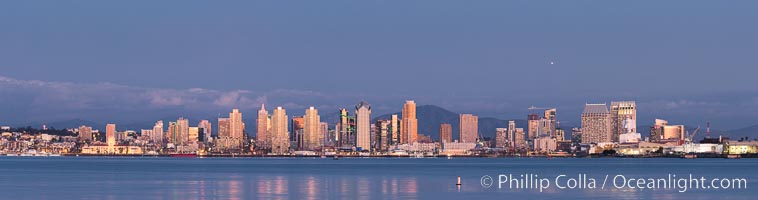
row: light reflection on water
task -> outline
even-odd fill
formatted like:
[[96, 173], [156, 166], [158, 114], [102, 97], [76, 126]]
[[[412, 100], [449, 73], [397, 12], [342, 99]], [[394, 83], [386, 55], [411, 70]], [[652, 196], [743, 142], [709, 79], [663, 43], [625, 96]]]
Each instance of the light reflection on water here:
[[[755, 173], [745, 173], [758, 167], [758, 160], [745, 159], [719, 165], [713, 164], [724, 160], [704, 160], [691, 161], [659, 159], [655, 160], [603, 160], [571, 159], [552, 161], [532, 159], [461, 159], [455, 160], [437, 159], [344, 159], [337, 161], [322, 159], [202, 159], [138, 158], [74, 158], [16, 159], [0, 158], [0, 199], [200, 199], [343, 199], [347, 200], [380, 199], [460, 199], [517, 198], [573, 199], [577, 198], [598, 199], [713, 199], [727, 196], [736, 199], [750, 199], [758, 194], [755, 190], [697, 191], [679, 193], [675, 190], [646, 190], [624, 189], [588, 190], [562, 190], [551, 188], [541, 192], [534, 190], [484, 189], [479, 184], [479, 179], [483, 174], [510, 173], [536, 173], [549, 176], [562, 172], [572, 177], [579, 173], [592, 173], [599, 174], [620, 172], [636, 176], [654, 175], [661, 176], [667, 173], [680, 173], [685, 172], [714, 177], [746, 177], [749, 181], [757, 179]], [[460, 187], [455, 185], [457, 175], [461, 177], [464, 184]]]

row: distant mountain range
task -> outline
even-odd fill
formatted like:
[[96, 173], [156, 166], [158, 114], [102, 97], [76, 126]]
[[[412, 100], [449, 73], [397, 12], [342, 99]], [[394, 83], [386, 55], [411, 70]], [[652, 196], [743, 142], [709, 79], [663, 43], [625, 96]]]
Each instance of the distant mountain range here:
[[[458, 139], [459, 121], [459, 114], [434, 105], [423, 105], [417, 107], [418, 133], [431, 136], [434, 140], [439, 138], [439, 128], [441, 123], [450, 123], [453, 128], [453, 139]], [[500, 119], [489, 117], [479, 117], [479, 132], [486, 138], [493, 138], [495, 134], [495, 128], [506, 128], [509, 120]], [[711, 137], [725, 136], [735, 140], [744, 137], [755, 138], [758, 131], [758, 125], [732, 130], [711, 130]], [[46, 126], [58, 129], [79, 127], [81, 125], [93, 126], [96, 129], [104, 129], [105, 123], [91, 121], [80, 119], [67, 120], [50, 122], [45, 122]], [[152, 127], [154, 121], [147, 122], [137, 122], [116, 124], [120, 130], [128, 129], [133, 130], [147, 129]], [[321, 121], [329, 123], [330, 129], [339, 122], [339, 112], [332, 112], [327, 114], [321, 114]], [[246, 124], [247, 122], [246, 131], [249, 135], [255, 135], [255, 115], [246, 115]], [[637, 130], [644, 138], [649, 136], [650, 125], [640, 125]], [[41, 127], [44, 122], [32, 122], [28, 123], [14, 125], [14, 127]], [[513, 119], [516, 123], [516, 127], [527, 129], [527, 121], [524, 119]], [[401, 119], [403, 115], [399, 112], [377, 116], [372, 120], [385, 119], [390, 119], [392, 114], [397, 114]], [[566, 131], [567, 138], [569, 138], [571, 133], [570, 128], [580, 125], [571, 125], [563, 124], [562, 126]], [[701, 129], [695, 137], [698, 140], [705, 137], [705, 127], [701, 127]], [[169, 121], [176, 120], [177, 117], [162, 117], [165, 125]], [[215, 118], [209, 118], [214, 125], [214, 133], [217, 128], [215, 125], [217, 122]], [[697, 126], [689, 126], [685, 125], [688, 131], [692, 132]], [[198, 119], [191, 119], [190, 124], [197, 124]]]

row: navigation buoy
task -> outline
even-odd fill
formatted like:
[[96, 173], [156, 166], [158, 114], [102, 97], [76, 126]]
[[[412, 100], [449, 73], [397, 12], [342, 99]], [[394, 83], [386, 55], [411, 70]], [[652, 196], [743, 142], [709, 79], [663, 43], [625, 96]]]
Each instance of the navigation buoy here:
[[457, 178], [457, 184], [455, 184], [459, 186], [463, 184], [461, 184], [461, 179], [459, 175]]

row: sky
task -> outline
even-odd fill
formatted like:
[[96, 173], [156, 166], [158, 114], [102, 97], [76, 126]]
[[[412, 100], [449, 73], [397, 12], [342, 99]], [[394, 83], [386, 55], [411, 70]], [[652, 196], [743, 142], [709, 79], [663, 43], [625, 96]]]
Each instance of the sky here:
[[168, 116], [215, 117], [236, 107], [242, 109], [250, 122], [262, 102], [268, 107], [283, 106], [294, 115], [302, 114], [308, 106], [316, 106], [324, 114], [331, 114], [341, 107], [351, 107], [363, 99], [371, 103], [374, 115], [400, 111], [405, 99], [414, 99], [420, 105], [439, 105], [452, 111], [504, 119], [525, 118], [529, 106], [558, 107], [558, 118], [566, 124], [579, 125], [579, 115], [585, 103], [607, 103], [618, 100], [637, 100], [639, 124], [652, 124], [654, 118], [663, 118], [675, 123], [704, 126], [710, 120], [714, 128], [733, 129], [758, 124], [758, 99], [756, 54], [758, 50], [757, 1], [751, 1], [523, 1], [219, 1], [0, 1], [0, 124], [7, 124], [74, 119], [125, 123], [149, 121]]

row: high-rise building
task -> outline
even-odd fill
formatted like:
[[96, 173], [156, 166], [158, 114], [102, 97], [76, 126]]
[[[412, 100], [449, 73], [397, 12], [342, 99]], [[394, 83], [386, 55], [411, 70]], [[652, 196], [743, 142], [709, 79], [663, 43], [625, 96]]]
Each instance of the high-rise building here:
[[515, 138], [514, 142], [516, 150], [517, 149], [522, 149], [526, 148], [526, 143], [525, 138], [526, 136], [523, 128], [516, 128], [515, 131]]
[[198, 128], [202, 130], [202, 141], [205, 142], [211, 142], [212, 140], [212, 124], [207, 120], [201, 120], [198, 124]]
[[177, 123], [175, 122], [169, 122], [166, 137], [167, 144], [168, 143], [176, 144], [176, 141], [178, 137], [178, 132]]
[[79, 140], [81, 141], [88, 142], [92, 141], [92, 127], [81, 125], [78, 130], [79, 136]]
[[325, 146], [330, 144], [333, 140], [331, 138], [329, 130], [329, 126], [327, 122], [321, 122], [319, 126], [320, 132], [321, 143]]
[[565, 131], [561, 128], [556, 128], [555, 133], [556, 131], [555, 137], [557, 142], [563, 142], [565, 139]]
[[342, 147], [350, 147], [354, 146], [354, 142], [355, 140], [354, 136], [355, 128], [355, 118], [349, 115], [348, 110], [344, 108], [340, 108], [340, 122], [337, 127], [338, 132], [339, 132], [337, 140], [338, 140], [338, 145]]
[[534, 139], [538, 136], [539, 128], [540, 123], [539, 123], [541, 118], [536, 114], [529, 114], [528, 117], [528, 139]]
[[370, 147], [371, 141], [370, 142], [371, 133], [371, 120], [370, 116], [371, 112], [371, 108], [369, 104], [365, 101], [361, 101], [360, 103], [355, 106], [356, 124], [355, 129], [356, 127], [356, 147], [365, 150], [370, 150], [371, 146]]
[[477, 116], [470, 114], [460, 114], [459, 127], [459, 134], [460, 142], [467, 143], [477, 142], [478, 136], [478, 116]]
[[311, 107], [305, 111], [304, 119], [303, 140], [303, 145], [304, 149], [309, 150], [314, 150], [319, 148], [322, 146], [323, 138], [322, 139], [323, 134], [321, 128], [321, 124], [320, 117], [318, 114], [318, 110], [313, 107]]
[[506, 140], [509, 142], [506, 144], [508, 147], [512, 147], [515, 148], [515, 143], [516, 135], [515, 137], [516, 128], [515, 121], [511, 120], [508, 123], [507, 133], [506, 136]]
[[582, 142], [582, 133], [581, 128], [575, 127], [573, 129], [572, 127], [571, 138], [571, 142], [575, 144], [578, 144]]
[[155, 124], [152, 130], [153, 130], [153, 134], [151, 138], [151, 139], [155, 144], [162, 145], [164, 144], [164, 138], [165, 140], [164, 133], [164, 125], [162, 120], [158, 120]]
[[291, 129], [290, 136], [291, 146], [292, 148], [294, 144], [294, 149], [299, 149], [303, 148], [303, 131], [305, 127], [304, 124], [304, 117], [302, 116], [293, 116], [291, 119], [291, 126], [290, 131]]
[[506, 136], [508, 131], [507, 128], [496, 128], [495, 133], [495, 140], [494, 147], [497, 148], [505, 148], [507, 143], [507, 136]]
[[237, 109], [233, 109], [231, 113], [229, 115], [229, 133], [232, 140], [236, 143], [235, 146], [240, 145], [237, 147], [241, 147], [245, 137], [244, 138], [244, 133], [245, 125], [242, 118], [242, 113]]
[[199, 134], [200, 128], [196, 127], [189, 127], [188, 130], [188, 139], [187, 143], [189, 144], [200, 141], [199, 140], [199, 138], [200, 132]]
[[107, 124], [106, 127], [106, 142], [108, 146], [115, 146], [116, 144], [116, 125], [114, 124]]
[[400, 141], [400, 130], [401, 124], [400, 120], [396, 114], [391, 115], [389, 131], [391, 136], [390, 142], [390, 145], [394, 145], [399, 143]]
[[389, 149], [389, 145], [391, 144], [391, 133], [390, 135], [391, 120], [381, 119], [376, 121], [375, 126], [375, 135], [376, 133], [374, 144], [375, 149], [382, 151], [385, 151]]
[[555, 107], [550, 109], [546, 109], [543, 116], [539, 121], [539, 130], [537, 136], [538, 137], [544, 135], [550, 136], [551, 137], [555, 137], [555, 131], [557, 124], [556, 111]]
[[270, 132], [270, 120], [268, 111], [265, 109], [265, 105], [261, 103], [261, 108], [258, 112], [257, 123], [256, 122], [257, 128], [256, 137], [258, 145], [262, 147], [264, 149], [269, 149], [270, 147], [270, 140], [271, 140], [269, 132]]
[[629, 119], [633, 121], [626, 121], [634, 124], [628, 124], [634, 128], [630, 131], [636, 134], [636, 101], [612, 101], [610, 109], [611, 114], [612, 132], [612, 142], [619, 142], [619, 135], [622, 134], [627, 133], [624, 127], [624, 120]]
[[290, 143], [289, 135], [288, 130], [288, 117], [286, 114], [286, 110], [281, 107], [277, 107], [277, 108], [273, 110], [273, 114], [271, 118], [271, 132], [270, 130], [271, 138], [271, 152], [277, 154], [285, 154], [289, 153]]
[[402, 111], [401, 134], [400, 144], [412, 143], [417, 141], [418, 133], [418, 123], [416, 113], [416, 103], [412, 100], [408, 100], [404, 105]]
[[177, 137], [175, 140], [175, 144], [179, 144], [183, 145], [189, 141], [189, 120], [182, 117], [178, 119], [176, 123], [177, 133]]
[[612, 135], [610, 113], [606, 104], [586, 104], [583, 112], [581, 117], [582, 131], [582, 143], [593, 143], [612, 142]]
[[444, 124], [440, 124], [440, 142], [446, 143], [444, 142], [452, 142], [452, 125], [448, 123], [442, 123]]

